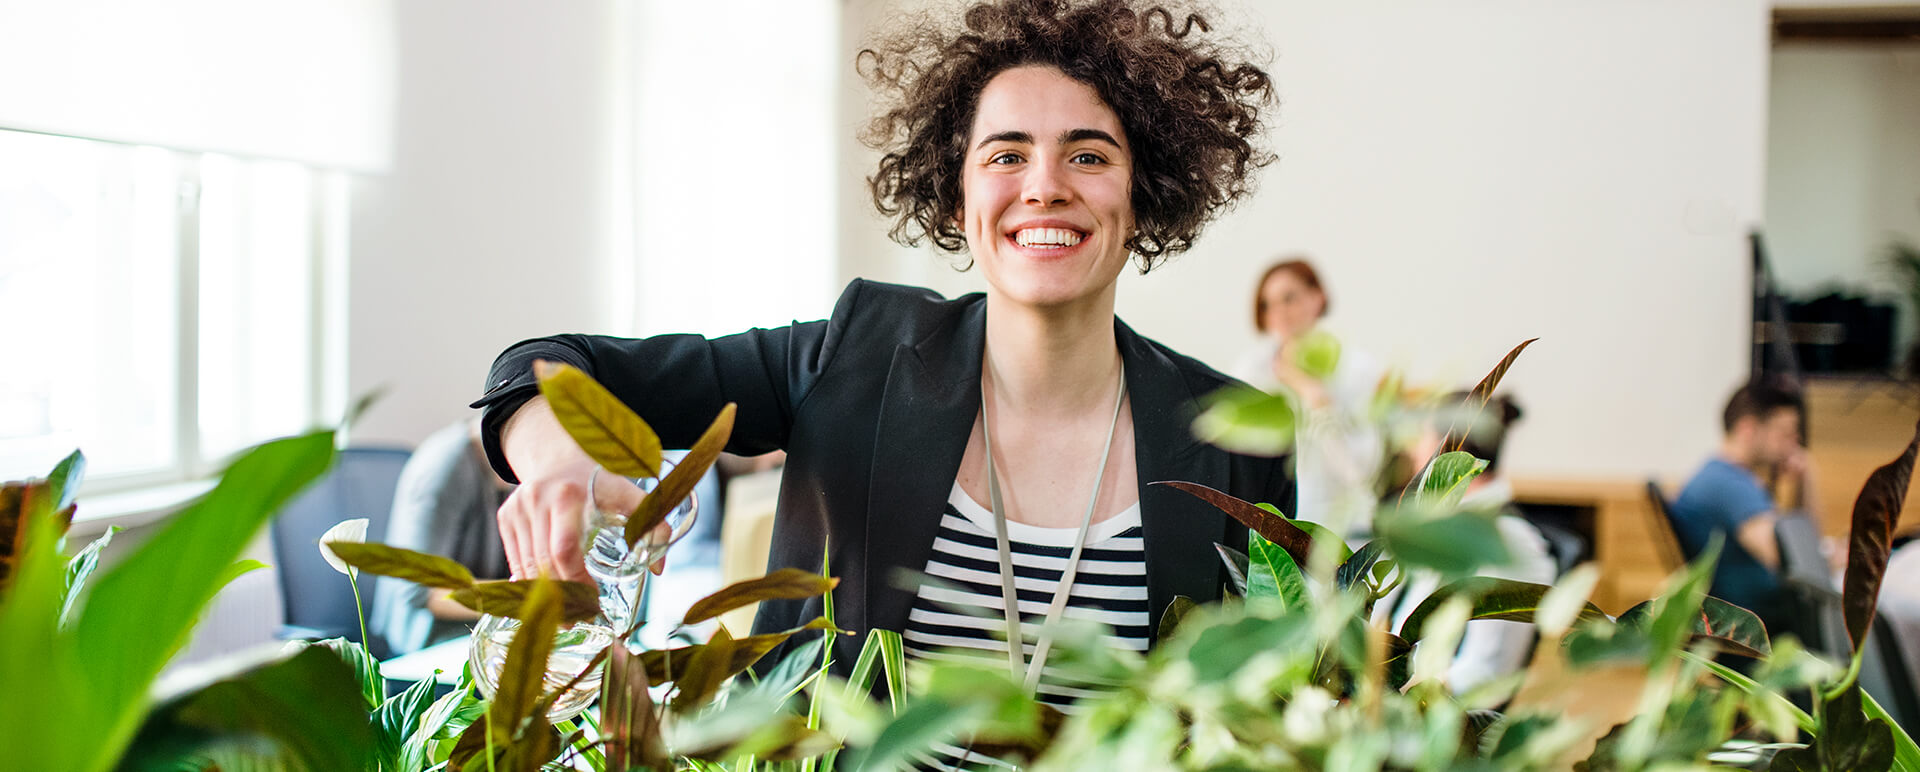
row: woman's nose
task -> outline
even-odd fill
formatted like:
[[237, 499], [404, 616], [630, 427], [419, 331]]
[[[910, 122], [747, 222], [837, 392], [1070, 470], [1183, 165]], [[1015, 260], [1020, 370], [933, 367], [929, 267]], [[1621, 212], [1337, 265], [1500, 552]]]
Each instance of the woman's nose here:
[[1031, 166], [1023, 182], [1023, 200], [1029, 205], [1046, 207], [1064, 203], [1071, 198], [1071, 192], [1060, 170], [1052, 163], [1039, 163]]

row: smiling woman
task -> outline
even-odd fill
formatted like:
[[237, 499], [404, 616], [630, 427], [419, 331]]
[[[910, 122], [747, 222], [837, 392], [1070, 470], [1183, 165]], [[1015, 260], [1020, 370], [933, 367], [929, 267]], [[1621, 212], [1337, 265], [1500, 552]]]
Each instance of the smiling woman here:
[[[1213, 544], [1244, 544], [1247, 532], [1201, 501], [1147, 483], [1183, 479], [1291, 509], [1294, 490], [1285, 459], [1247, 457], [1196, 444], [1188, 428], [1195, 401], [1231, 380], [1132, 331], [1114, 317], [1114, 282], [1131, 255], [1144, 270], [1191, 245], [1204, 222], [1248, 190], [1248, 173], [1270, 157], [1253, 146], [1271, 90], [1266, 74], [1215, 39], [1199, 15], [1118, 1], [1004, 0], [973, 5], [957, 20], [928, 19], [860, 54], [860, 68], [890, 102], [867, 135], [886, 152], [871, 182], [876, 208], [895, 219], [893, 236], [967, 254], [985, 273], [989, 291], [948, 301], [924, 290], [854, 281], [827, 320], [723, 337], [663, 336], [640, 340], [571, 335], [524, 342], [505, 351], [488, 374], [484, 441], [498, 472], [522, 483], [500, 509], [501, 532], [515, 573], [584, 577], [573, 525], [593, 464], [557, 424], [531, 376], [535, 360], [564, 361], [590, 373], [652, 425], [669, 447], [691, 443], [725, 402], [739, 404], [729, 451], [750, 455], [783, 448], [788, 454], [769, 567], [827, 568], [841, 582], [832, 599], [837, 626], [902, 631], [910, 657], [983, 656], [1003, 663], [1048, 701], [1067, 707], [1086, 685], [1057, 682], [1046, 664], [1052, 620], [1075, 619], [1106, 624], [1114, 647], [1143, 651], [1154, 642], [1156, 622], [1176, 596], [1217, 599], [1225, 578]], [[755, 630], [791, 626], [824, 610], [817, 598], [762, 603]], [[836, 668], [856, 661], [851, 638], [842, 638]]]

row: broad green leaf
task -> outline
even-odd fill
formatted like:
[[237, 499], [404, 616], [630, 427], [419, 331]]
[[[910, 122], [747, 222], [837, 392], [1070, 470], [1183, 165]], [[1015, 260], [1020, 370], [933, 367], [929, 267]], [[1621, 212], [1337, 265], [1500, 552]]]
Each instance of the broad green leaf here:
[[1920, 748], [1904, 728], [1894, 720], [1872, 695], [1863, 689], [1860, 693], [1863, 711], [1867, 718], [1884, 722], [1890, 727], [1893, 743], [1893, 769], [1899, 772], [1920, 772]]
[[55, 511], [63, 511], [74, 504], [85, 471], [86, 461], [82, 451], [75, 450], [56, 465], [49, 474], [46, 480], [49, 487], [48, 492], [55, 502], [51, 508]]
[[685, 671], [676, 681], [677, 694], [671, 704], [676, 713], [686, 714], [705, 706], [731, 673], [730, 665], [734, 657], [735, 641], [722, 625], [707, 643], [693, 649]]
[[1194, 669], [1195, 677], [1202, 683], [1233, 679], [1243, 662], [1259, 653], [1276, 650], [1291, 650], [1311, 642], [1313, 633], [1305, 615], [1291, 614], [1274, 619], [1247, 616], [1202, 627], [1185, 654]]
[[[1244, 553], [1216, 542], [1215, 547], [1222, 560], [1228, 575], [1228, 584], [1231, 592], [1243, 596], [1247, 594], [1249, 583], [1247, 572], [1250, 564], [1250, 557]], [[1258, 534], [1250, 533], [1250, 537]]]
[[661, 441], [649, 425], [616, 397], [585, 373], [567, 364], [536, 361], [535, 371], [541, 393], [547, 400], [560, 424], [588, 456], [604, 468], [622, 476], [637, 478], [658, 476], [661, 465]]
[[[71, 769], [99, 769], [100, 760], [116, 758], [136, 728], [148, 687], [171, 652], [179, 649], [199, 614], [216, 593], [234, 562], [267, 520], [324, 471], [334, 459], [334, 433], [322, 431], [266, 443], [245, 453], [228, 468], [214, 490], [176, 514], [136, 551], [100, 573], [70, 632], [73, 656], [87, 665], [86, 685], [72, 684], [60, 688], [89, 688], [97, 711], [88, 718], [97, 722], [90, 742], [64, 765]], [[142, 646], [128, 646], [127, 641], [144, 641]]]
[[1457, 508], [1464, 496], [1469, 483], [1483, 472], [1488, 463], [1462, 451], [1451, 451], [1435, 457], [1429, 465], [1421, 482], [1416, 500], [1424, 508], [1430, 511], [1446, 512]]
[[1460, 512], [1436, 517], [1402, 511], [1384, 511], [1375, 520], [1376, 530], [1388, 553], [1393, 555], [1403, 568], [1426, 568], [1446, 577], [1458, 577], [1473, 574], [1480, 566], [1505, 564], [1510, 558], [1493, 518], [1482, 513]]
[[[1502, 620], [1532, 623], [1537, 609], [1553, 588], [1549, 586], [1490, 577], [1471, 577], [1448, 583], [1420, 602], [1404, 621], [1399, 632], [1403, 637], [1417, 641], [1425, 638], [1422, 629], [1427, 618], [1449, 600], [1456, 597], [1466, 598], [1469, 602], [1468, 620]], [[1578, 613], [1578, 619], [1605, 621], [1608, 617], [1594, 604], [1586, 603]]]
[[[1711, 596], [1704, 596], [1690, 632], [1689, 644], [1706, 641], [1730, 653], [1756, 658], [1768, 656], [1771, 652], [1770, 640], [1760, 619], [1748, 610]], [[1618, 624], [1643, 627], [1651, 623], [1655, 601], [1646, 601], [1631, 608], [1616, 620]]]
[[330, 652], [310, 646], [287, 659], [208, 686], [160, 708], [148, 720], [127, 756], [138, 768], [167, 769], [169, 758], [178, 758], [201, 748], [267, 739], [307, 770], [356, 770], [372, 767], [374, 739], [359, 691], [346, 665]]
[[216, 591], [223, 589], [239, 578], [255, 571], [268, 568], [267, 564], [254, 559], [241, 559], [229, 565], [218, 577]]
[[714, 618], [731, 610], [767, 600], [784, 599], [804, 599], [824, 594], [837, 585], [839, 581], [794, 568], [782, 568], [768, 575], [732, 584], [697, 601], [689, 607], [682, 621], [682, 625], [692, 625]]
[[[1484, 408], [1506, 373], [1523, 350], [1539, 338], [1532, 338], [1522, 342], [1512, 349], [1502, 359], [1474, 388], [1468, 398], [1469, 407], [1476, 412]], [[1441, 449], [1459, 450], [1468, 430], [1462, 427], [1456, 434], [1455, 427], [1450, 427], [1439, 445]]]
[[478, 716], [484, 715], [485, 704], [475, 695], [470, 675], [463, 668], [463, 675], [452, 691], [435, 701], [421, 718], [415, 729], [402, 746], [401, 772], [418, 772], [429, 765], [446, 759], [433, 751], [441, 742], [455, 738]]
[[364, 645], [337, 637], [314, 642], [310, 645], [330, 651], [352, 670], [355, 683], [359, 686], [364, 700], [362, 711], [374, 711], [385, 701], [384, 686], [378, 663]]
[[667, 770], [672, 765], [662, 740], [656, 707], [648, 691], [647, 678], [642, 660], [623, 645], [610, 646], [611, 654], [600, 704], [604, 735], [607, 741], [607, 757], [616, 770], [637, 767]]
[[1350, 588], [1361, 582], [1384, 556], [1385, 543], [1377, 539], [1369, 542], [1353, 553], [1339, 565], [1336, 571], [1336, 586], [1342, 589]]
[[1310, 560], [1314, 543], [1313, 538], [1293, 521], [1277, 516], [1254, 504], [1209, 487], [1195, 483], [1175, 481], [1160, 481], [1151, 485], [1163, 485], [1196, 497], [1220, 510], [1268, 540], [1281, 547], [1299, 564], [1304, 565]]
[[465, 566], [452, 559], [372, 542], [332, 542], [327, 546], [345, 563], [367, 573], [399, 578], [429, 587], [455, 589], [470, 587], [477, 581]]
[[1308, 607], [1309, 597], [1302, 570], [1286, 550], [1252, 533], [1249, 542], [1249, 559], [1247, 594], [1249, 598], [1279, 598], [1288, 610], [1303, 610]]
[[1587, 563], [1579, 566], [1560, 578], [1540, 601], [1536, 610], [1534, 622], [1540, 635], [1553, 639], [1560, 639], [1585, 612], [1594, 589], [1598, 583], [1600, 572], [1597, 564]]
[[371, 724], [374, 730], [376, 751], [387, 772], [418, 772], [420, 765], [407, 760], [406, 747], [415, 735], [433, 700], [432, 695], [436, 682], [431, 678], [420, 680], [379, 706], [373, 713]]
[[1249, 455], [1278, 456], [1292, 448], [1297, 421], [1291, 399], [1284, 395], [1270, 394], [1248, 386], [1228, 386], [1203, 399], [1204, 407], [1192, 424], [1194, 437], [1229, 451]]
[[[451, 600], [487, 615], [517, 618], [528, 607], [526, 603], [533, 589], [541, 580], [479, 581], [448, 594]], [[553, 581], [558, 598], [561, 623], [571, 623], [591, 619], [600, 613], [598, 591], [594, 585], [582, 582]]]
[[629, 547], [635, 546], [651, 530], [660, 524], [670, 512], [684, 501], [715, 462], [728, 443], [734, 424], [737, 408], [734, 403], [728, 403], [694, 445], [658, 485], [639, 502], [638, 509], [627, 519], [624, 536]]
[[[820, 647], [826, 645], [829, 639], [824, 636], [805, 642], [793, 648], [753, 686], [753, 691], [763, 697], [778, 701], [783, 701], [814, 680], [821, 672], [818, 666]], [[876, 641], [870, 636], [856, 662], [853, 673], [856, 680], [861, 676], [863, 666], [870, 670], [877, 664], [879, 648]]]
[[1872, 622], [1891, 549], [1892, 536], [1901, 514], [1920, 445], [1920, 423], [1917, 423], [1913, 437], [1900, 456], [1875, 470], [1869, 477], [1857, 498], [1853, 508], [1848, 559], [1843, 588], [1843, 605], [1848, 632], [1857, 656]]
[[1776, 756], [1770, 770], [1816, 770], [1822, 772], [1841, 770], [1877, 771], [1891, 769], [1894, 759], [1894, 743], [1892, 730], [1888, 720], [1867, 717], [1862, 704], [1862, 689], [1856, 684], [1841, 690], [1821, 705], [1819, 710], [1820, 730], [1809, 747], [1785, 751]]
[[7, 764], [23, 770], [103, 770], [118, 757], [124, 738], [110, 752], [89, 754], [93, 744], [100, 742], [117, 716], [104, 714], [108, 704], [88, 689], [86, 667], [72, 651], [71, 636], [61, 633], [60, 622], [65, 561], [58, 548], [64, 528], [53, 518], [49, 506], [36, 506], [31, 517], [21, 511], [19, 497], [6, 492], [24, 487], [9, 485], [0, 490], [0, 513], [12, 512], [7, 531], [0, 537], [13, 552], [12, 590], [0, 593], [0, 682], [9, 698], [0, 700], [0, 746]]
[[1157, 640], [1166, 640], [1170, 638], [1184, 619], [1197, 605], [1192, 598], [1182, 595], [1176, 595], [1169, 604], [1160, 621], [1155, 638]]
[[1295, 366], [1312, 378], [1322, 381], [1330, 379], [1336, 370], [1342, 353], [1342, 347], [1338, 339], [1323, 329], [1315, 328], [1297, 340], [1293, 347], [1293, 358]]
[[115, 534], [122, 530], [119, 526], [110, 526], [101, 536], [89, 544], [68, 561], [61, 616], [64, 625], [70, 620], [74, 604], [83, 592], [87, 580], [96, 569], [100, 554], [107, 548]]

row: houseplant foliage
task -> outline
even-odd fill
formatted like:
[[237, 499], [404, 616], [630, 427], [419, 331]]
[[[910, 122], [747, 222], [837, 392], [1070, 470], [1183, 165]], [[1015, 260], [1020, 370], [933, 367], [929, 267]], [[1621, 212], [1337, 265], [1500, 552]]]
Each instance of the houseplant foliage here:
[[[651, 651], [616, 642], [593, 663], [604, 675], [599, 711], [555, 725], [545, 717], [557, 690], [541, 680], [555, 631], [597, 612], [593, 588], [557, 581], [479, 582], [453, 561], [375, 544], [333, 543], [328, 548], [356, 569], [450, 589], [467, 606], [521, 620], [494, 701], [481, 700], [468, 677], [436, 701], [425, 682], [389, 695], [365, 647], [337, 639], [299, 647], [183, 694], [154, 698], [149, 684], [222, 584], [257, 565], [235, 559], [266, 518], [332, 461], [333, 436], [324, 432], [264, 444], [234, 463], [213, 493], [182, 512], [145, 546], [89, 583], [100, 544], [66, 555], [62, 541], [82, 463], [77, 453], [46, 478], [0, 488], [0, 683], [37, 699], [0, 700], [0, 738], [11, 762], [32, 769], [694, 770], [727, 772], [895, 768], [943, 737], [1042, 771], [1117, 768], [1378, 770], [1641, 769], [1920, 770], [1920, 750], [1855, 683], [1861, 656], [1836, 666], [1811, 657], [1792, 640], [1769, 641], [1752, 614], [1706, 595], [1715, 548], [1674, 576], [1663, 595], [1611, 619], [1587, 601], [1598, 574], [1584, 566], [1551, 587], [1475, 576], [1495, 542], [1487, 515], [1461, 509], [1461, 494], [1485, 464], [1457, 450], [1439, 455], [1375, 515], [1375, 540], [1356, 547], [1278, 510], [1189, 483], [1163, 483], [1207, 501], [1250, 528], [1247, 553], [1220, 548], [1233, 583], [1224, 602], [1201, 605], [1179, 598], [1160, 622], [1160, 645], [1145, 655], [1105, 647], [1098, 630], [1068, 622], [1058, 632], [1053, 664], [1107, 689], [1064, 715], [1037, 702], [1001, 668], [942, 663], [906, 669], [897, 634], [873, 631], [846, 682], [831, 676], [832, 578], [789, 569], [728, 587], [692, 606], [679, 623], [687, 627], [757, 600], [827, 595], [827, 616], [781, 634], [738, 636], [720, 626], [707, 642]], [[639, 418], [577, 370], [542, 366], [542, 390], [573, 435], [603, 467], [658, 474], [659, 441]], [[1920, 438], [1870, 478], [1855, 507], [1846, 589], [1846, 623], [1857, 644], [1867, 627]], [[1525, 672], [1456, 694], [1445, 681], [1448, 662], [1468, 620], [1501, 619], [1534, 624], [1540, 638]], [[638, 539], [702, 475], [730, 431], [730, 408], [628, 519], [628, 539]], [[1215, 401], [1211, 428], [1245, 441], [1269, 442], [1293, 407], [1252, 394]], [[1443, 580], [1395, 625], [1376, 612], [1415, 573]], [[1383, 424], [1412, 422], [1419, 412], [1396, 383], [1371, 414]], [[1519, 352], [1517, 347], [1473, 393], [1483, 403]], [[753, 666], [801, 632], [811, 636], [773, 666]], [[1745, 675], [1714, 660], [1722, 652], [1757, 657]], [[1812, 688], [1811, 713], [1781, 695]]]

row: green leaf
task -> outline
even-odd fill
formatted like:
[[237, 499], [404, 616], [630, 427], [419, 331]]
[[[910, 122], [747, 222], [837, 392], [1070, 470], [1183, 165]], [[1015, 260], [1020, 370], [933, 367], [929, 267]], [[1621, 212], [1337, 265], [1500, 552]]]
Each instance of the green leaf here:
[[1161, 619], [1157, 629], [1156, 640], [1164, 641], [1172, 637], [1180, 624], [1197, 606], [1193, 599], [1184, 595], [1176, 595], [1169, 604]]
[[451, 757], [453, 768], [465, 768], [477, 763], [508, 769], [538, 768], [538, 762], [550, 759], [554, 732], [540, 709], [545, 691], [545, 677], [562, 611], [561, 582], [544, 578], [530, 581], [518, 617], [522, 624], [511, 639], [494, 694], [483, 721], [478, 719], [461, 735]]
[[[1467, 399], [1468, 405], [1476, 412], [1483, 410], [1506, 373], [1523, 350], [1539, 338], [1533, 338], [1522, 342], [1512, 349], [1474, 388]], [[1459, 450], [1473, 422], [1469, 421], [1469, 429], [1462, 429], [1457, 433], [1451, 425], [1438, 446], [1444, 449]]]
[[1203, 401], [1204, 407], [1194, 420], [1192, 430], [1196, 438], [1232, 452], [1249, 455], [1279, 456], [1292, 447], [1297, 421], [1291, 399], [1284, 395], [1270, 394], [1248, 386], [1238, 385], [1223, 388], [1207, 396]]
[[64, 625], [70, 620], [74, 603], [82, 593], [87, 580], [96, 569], [100, 554], [107, 548], [115, 534], [123, 530], [118, 526], [110, 526], [103, 534], [80, 551], [67, 563], [66, 584], [62, 603], [61, 618]]
[[1353, 553], [1339, 565], [1336, 571], [1336, 584], [1341, 590], [1353, 587], [1365, 578], [1384, 555], [1385, 543], [1377, 539], [1369, 542]]
[[682, 625], [693, 625], [719, 616], [731, 610], [763, 601], [779, 599], [803, 599], [825, 594], [838, 584], [838, 580], [829, 578], [794, 568], [782, 568], [768, 575], [732, 584], [697, 601], [689, 607], [682, 621]]
[[1255, 655], [1274, 650], [1293, 650], [1310, 642], [1312, 634], [1311, 627], [1303, 615], [1292, 614], [1273, 619], [1247, 616], [1203, 627], [1186, 652], [1186, 658], [1194, 669], [1195, 678], [1202, 683], [1222, 681], [1234, 678], [1242, 664]]
[[731, 402], [726, 404], [710, 426], [659, 484], [640, 501], [637, 509], [626, 522], [624, 536], [629, 548], [636, 545], [690, 495], [698, 483], [728, 444], [734, 424], [737, 406]]
[[1894, 758], [1893, 732], [1887, 721], [1866, 716], [1862, 704], [1862, 693], [1857, 684], [1840, 691], [1821, 705], [1819, 711], [1821, 730], [1809, 747], [1785, 751], [1776, 756], [1771, 769], [1786, 770], [1819, 770], [1878, 771], [1891, 769]]
[[75, 450], [56, 465], [49, 474], [46, 481], [49, 486], [48, 492], [53, 498], [52, 510], [60, 511], [74, 505], [85, 470], [86, 460], [81, 451]]
[[375, 742], [360, 696], [346, 665], [331, 653], [310, 646], [287, 659], [208, 686], [160, 708], [148, 720], [127, 755], [141, 769], [164, 769], [169, 758], [179, 758], [198, 749], [267, 739], [308, 770], [357, 770], [371, 767]]
[[1249, 540], [1248, 598], [1279, 598], [1287, 610], [1303, 610], [1307, 608], [1309, 597], [1301, 569], [1286, 551], [1254, 533]]
[[1376, 516], [1375, 527], [1387, 552], [1394, 555], [1403, 568], [1426, 568], [1446, 577], [1458, 577], [1472, 574], [1482, 566], [1505, 564], [1510, 558], [1493, 518], [1483, 513], [1461, 512], [1436, 517], [1401, 511]]
[[1847, 566], [1843, 587], [1843, 605], [1847, 627], [1857, 657], [1875, 613], [1880, 589], [1890, 555], [1893, 532], [1902, 510], [1920, 445], [1920, 423], [1916, 423], [1914, 436], [1899, 457], [1874, 471], [1868, 478], [1854, 504]]
[[1447, 512], [1456, 509], [1463, 498], [1469, 483], [1486, 469], [1488, 463], [1462, 451], [1452, 451], [1437, 456], [1430, 463], [1420, 485], [1416, 500], [1422, 507], [1431, 511]]
[[[1248, 573], [1250, 565], [1250, 557], [1244, 553], [1216, 542], [1214, 546], [1220, 556], [1227, 571], [1230, 590], [1235, 594], [1243, 596], [1247, 595], [1249, 584]], [[1258, 534], [1250, 533], [1250, 537]]]
[[592, 378], [573, 366], [542, 361], [534, 364], [540, 391], [546, 398], [560, 424], [588, 456], [604, 468], [619, 475], [635, 478], [657, 477], [661, 466], [662, 445], [657, 435], [639, 416]]
[[330, 542], [328, 546], [342, 561], [366, 573], [399, 578], [429, 587], [455, 589], [470, 587], [477, 582], [466, 566], [448, 558], [377, 543], [363, 542]]
[[[516, 618], [525, 610], [533, 588], [542, 580], [478, 581], [469, 586], [454, 590], [448, 597], [456, 602], [487, 615]], [[560, 622], [571, 623], [592, 619], [601, 612], [597, 589], [593, 584], [569, 581], [553, 581], [559, 601]]]
[[1175, 481], [1160, 481], [1151, 485], [1163, 485], [1196, 497], [1220, 510], [1269, 541], [1282, 547], [1294, 560], [1297, 565], [1307, 564], [1311, 557], [1314, 539], [1294, 521], [1273, 514], [1259, 506], [1206, 486], [1195, 483]]
[[[1540, 603], [1553, 588], [1545, 585], [1488, 577], [1471, 577], [1446, 584], [1418, 604], [1402, 623], [1400, 635], [1416, 642], [1423, 637], [1422, 628], [1427, 618], [1453, 597], [1467, 597], [1471, 602], [1468, 620], [1502, 620], [1532, 623]], [[1579, 619], [1605, 621], [1608, 617], [1594, 604], [1587, 602], [1579, 614]]]
[[418, 772], [420, 764], [410, 763], [406, 756], [406, 746], [413, 737], [433, 700], [432, 695], [436, 682], [431, 677], [416, 682], [391, 699], [387, 700], [374, 711], [371, 724], [374, 730], [376, 750], [387, 772]]
[[1331, 378], [1338, 365], [1342, 350], [1340, 342], [1331, 334], [1319, 328], [1315, 328], [1299, 338], [1293, 347], [1294, 364], [1303, 372], [1316, 380], [1325, 381]]
[[310, 645], [331, 651], [351, 669], [364, 699], [363, 712], [377, 709], [385, 699], [383, 682], [378, 663], [364, 645], [337, 637], [314, 642]]
[[[50, 688], [89, 690], [92, 707], [86, 720], [91, 738], [84, 749], [68, 749], [67, 769], [99, 769], [102, 759], [116, 759], [136, 729], [148, 687], [169, 655], [185, 642], [188, 631], [227, 577], [231, 566], [267, 520], [330, 465], [334, 456], [333, 432], [318, 432], [259, 445], [235, 461], [208, 495], [174, 515], [140, 548], [99, 575], [70, 632], [70, 652], [85, 668], [84, 680]], [[144, 641], [140, 646], [127, 646], [128, 641]]]
[[116, 759], [127, 738], [120, 738], [111, 751], [88, 755], [94, 743], [100, 743], [115, 715], [106, 715], [112, 706], [87, 687], [88, 669], [73, 653], [71, 636], [63, 633], [60, 622], [65, 561], [58, 548], [64, 529], [47, 506], [36, 506], [31, 517], [24, 512], [18, 495], [25, 487], [11, 484], [0, 488], [0, 515], [12, 514], [0, 543], [12, 550], [11, 591], [0, 592], [0, 681], [10, 699], [0, 699], [0, 749], [4, 749], [6, 763], [24, 770], [58, 769], [97, 772]]
[[[1709, 642], [1730, 653], [1756, 658], [1768, 656], [1771, 652], [1770, 641], [1762, 621], [1750, 611], [1714, 597], [1705, 596], [1695, 618], [1688, 643]], [[1617, 623], [1624, 625], [1645, 625], [1650, 623], [1654, 602], [1648, 601], [1632, 607], [1618, 618]]]

